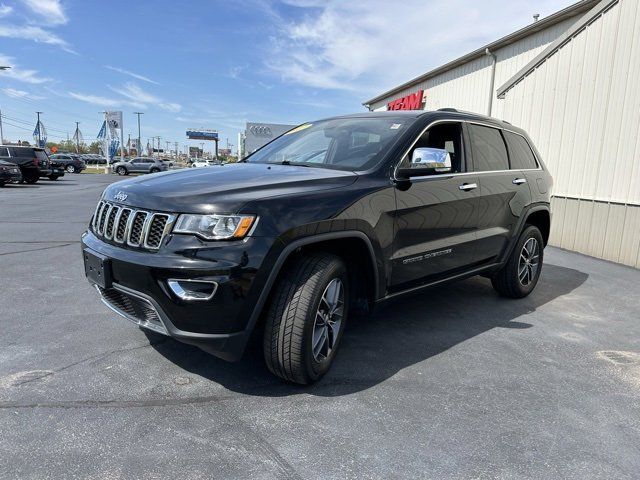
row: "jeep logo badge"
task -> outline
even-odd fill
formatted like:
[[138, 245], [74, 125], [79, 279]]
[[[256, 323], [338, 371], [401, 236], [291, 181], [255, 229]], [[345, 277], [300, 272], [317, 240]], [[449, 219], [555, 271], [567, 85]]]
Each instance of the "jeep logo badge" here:
[[129, 195], [123, 192], [124, 191], [120, 191], [114, 196], [114, 200], [120, 201], [122, 202], [126, 200], [128, 196]]

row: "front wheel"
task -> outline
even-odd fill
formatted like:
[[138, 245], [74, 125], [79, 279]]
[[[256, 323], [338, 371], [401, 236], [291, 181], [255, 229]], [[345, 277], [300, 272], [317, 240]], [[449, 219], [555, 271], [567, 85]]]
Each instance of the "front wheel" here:
[[513, 298], [522, 298], [530, 294], [537, 284], [543, 265], [544, 244], [540, 230], [532, 225], [527, 225], [521, 235], [505, 266], [492, 277], [491, 281], [495, 290], [503, 296]]
[[152, 168], [150, 171], [150, 173], [156, 173], [160, 171], [160, 170], [156, 168]]
[[127, 171], [124, 166], [123, 168], [122, 166], [116, 169], [116, 173], [121, 176], [123, 176], [127, 174]]
[[55, 181], [60, 177], [57, 175], [49, 175], [48, 178], [53, 181]]
[[317, 253], [299, 258], [287, 268], [276, 287], [267, 315], [263, 341], [264, 356], [267, 366], [272, 373], [288, 381], [301, 384], [309, 384], [319, 379], [328, 371], [335, 356], [347, 318], [349, 294], [347, 271], [343, 261], [339, 257], [324, 253]]
[[67, 165], [66, 167], [66, 171], [69, 173], [76, 173], [76, 168], [72, 165]]

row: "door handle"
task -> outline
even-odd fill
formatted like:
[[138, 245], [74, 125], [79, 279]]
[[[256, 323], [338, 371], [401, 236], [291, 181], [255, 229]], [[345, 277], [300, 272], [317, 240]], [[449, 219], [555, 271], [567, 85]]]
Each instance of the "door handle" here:
[[527, 180], [524, 178], [517, 178], [512, 181], [512, 183], [516, 185], [527, 183]]
[[463, 191], [467, 191], [472, 190], [477, 188], [477, 184], [475, 183], [465, 183], [461, 185], [460, 184], [459, 189]]

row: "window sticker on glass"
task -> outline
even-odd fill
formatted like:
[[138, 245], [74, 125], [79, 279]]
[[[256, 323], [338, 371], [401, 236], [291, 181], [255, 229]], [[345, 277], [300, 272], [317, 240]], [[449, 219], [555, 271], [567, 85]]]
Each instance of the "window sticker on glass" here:
[[401, 126], [401, 124], [397, 123], [395, 123], [390, 126], [390, 129], [395, 130], [400, 128]]
[[314, 124], [310, 123], [306, 123], [308, 124], [303, 124], [285, 133], [285, 135], [293, 134], [306, 129], [312, 126]]

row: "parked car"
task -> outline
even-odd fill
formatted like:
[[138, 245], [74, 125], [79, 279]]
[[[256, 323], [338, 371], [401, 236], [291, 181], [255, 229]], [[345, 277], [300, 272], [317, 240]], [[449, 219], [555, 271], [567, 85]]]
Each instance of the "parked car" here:
[[292, 382], [308, 384], [326, 373], [335, 357], [349, 316], [366, 313], [376, 304], [435, 285], [476, 275], [489, 277], [495, 290], [504, 297], [519, 298], [529, 295], [538, 283], [550, 229], [550, 201], [551, 177], [526, 132], [497, 119], [449, 110], [444, 111], [376, 112], [327, 119], [298, 126], [237, 163], [201, 171], [186, 169], [142, 181], [134, 179], [110, 184], [104, 192], [82, 241], [86, 275], [109, 307], [141, 326], [199, 347], [228, 360], [239, 359], [253, 330], [261, 327], [265, 362], [272, 373]]
[[54, 181], [61, 177], [65, 176], [65, 163], [61, 160], [50, 158], [50, 169], [49, 173], [40, 175], [43, 177], [46, 177], [51, 180]]
[[199, 167], [204, 167], [211, 166], [220, 165], [220, 162], [214, 160], [196, 159], [190, 166], [194, 168]]
[[106, 159], [100, 155], [96, 154], [85, 154], [80, 157], [85, 161], [86, 164], [91, 165], [102, 165], [106, 164]]
[[61, 165], [67, 173], [80, 173], [86, 169], [86, 164], [80, 155], [75, 154], [63, 153], [58, 154], [50, 155], [50, 160], [56, 162], [56, 164]]
[[22, 181], [22, 176], [19, 167], [15, 164], [1, 160], [0, 161], [0, 188], [9, 183], [17, 183]]
[[157, 159], [146, 157], [137, 157], [127, 161], [113, 163], [113, 171], [119, 175], [128, 175], [131, 173], [154, 173], [168, 170], [168, 165]]
[[15, 164], [19, 167], [22, 177], [22, 181], [31, 184], [37, 183], [40, 177], [48, 176], [52, 174], [49, 159], [44, 149], [35, 147], [27, 146], [0, 145], [0, 159]]

